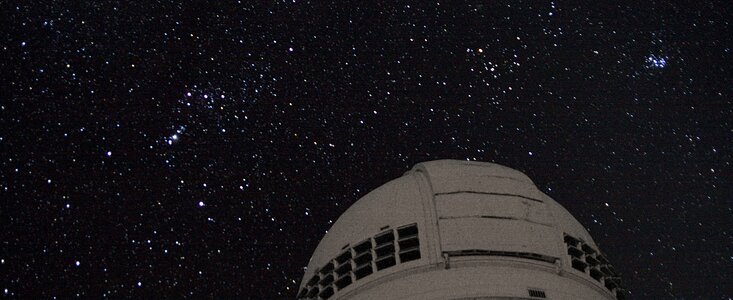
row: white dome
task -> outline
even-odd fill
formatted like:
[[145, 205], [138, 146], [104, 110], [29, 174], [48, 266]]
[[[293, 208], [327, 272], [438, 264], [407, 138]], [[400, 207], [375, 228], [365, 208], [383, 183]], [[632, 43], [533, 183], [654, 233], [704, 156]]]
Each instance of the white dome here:
[[453, 160], [440, 160], [417, 164], [403, 176], [381, 186], [354, 203], [334, 224], [316, 248], [300, 286], [299, 299], [487, 299], [501, 297], [534, 299], [543, 295], [550, 299], [615, 299], [621, 281], [583, 226], [555, 201], [540, 191], [528, 177], [519, 171], [496, 164]]

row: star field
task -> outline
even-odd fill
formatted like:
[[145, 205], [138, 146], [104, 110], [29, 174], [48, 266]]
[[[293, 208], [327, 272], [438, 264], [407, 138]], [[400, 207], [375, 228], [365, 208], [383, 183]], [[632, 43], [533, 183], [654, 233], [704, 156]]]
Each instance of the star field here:
[[725, 1], [688, 2], [640, 1], [635, 3], [540, 1], [492, 1], [469, 4], [435, 2], [390, 4], [368, 1], [355, 4], [308, 1], [225, 1], [214, 2], [118, 1], [109, 2], [13, 1], [2, 5], [4, 29], [0, 35], [0, 242], [0, 298], [294, 298], [305, 266], [321, 237], [342, 212], [367, 192], [407, 171], [416, 162], [445, 158], [491, 161], [524, 171], [543, 191], [567, 208], [587, 229], [621, 274], [630, 299], [730, 299], [733, 295], [733, 80], [733, 5]]

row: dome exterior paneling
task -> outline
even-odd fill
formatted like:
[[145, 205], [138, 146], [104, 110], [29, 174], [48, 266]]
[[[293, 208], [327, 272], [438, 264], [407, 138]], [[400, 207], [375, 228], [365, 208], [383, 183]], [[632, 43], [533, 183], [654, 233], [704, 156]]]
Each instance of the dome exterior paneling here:
[[498, 164], [451, 160], [437, 160], [418, 164], [402, 176], [383, 185], [358, 200], [336, 221], [315, 250], [300, 286], [299, 299], [447, 299], [507, 297], [532, 299], [532, 294], [554, 299], [614, 299], [623, 297], [619, 278], [584, 227], [558, 203], [540, 191], [528, 177], [521, 172]]

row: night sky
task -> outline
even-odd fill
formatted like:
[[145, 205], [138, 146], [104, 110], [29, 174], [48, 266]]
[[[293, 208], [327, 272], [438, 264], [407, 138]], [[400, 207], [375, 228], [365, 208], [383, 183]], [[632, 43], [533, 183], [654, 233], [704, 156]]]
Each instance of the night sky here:
[[0, 298], [179, 298], [238, 297], [259, 299], [294, 298], [305, 267], [320, 239], [342, 212], [363, 195], [422, 161], [446, 158], [495, 162], [526, 172], [539, 188], [567, 208], [588, 230], [621, 274], [630, 299], [727, 299], [733, 296], [733, 7], [732, 1], [675, 3], [667, 1], [636, 1], [625, 4], [529, 1], [376, 4], [382, 1], [331, 4], [320, 1], [213, 1], [13, 1], [1, 3], [0, 79]]

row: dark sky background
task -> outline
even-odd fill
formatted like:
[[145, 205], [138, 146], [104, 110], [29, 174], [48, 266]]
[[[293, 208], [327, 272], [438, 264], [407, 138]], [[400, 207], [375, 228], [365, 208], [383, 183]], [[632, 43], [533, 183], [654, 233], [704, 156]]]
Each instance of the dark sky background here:
[[733, 296], [733, 44], [733, 4], [729, 1], [602, 3], [598, 1], [483, 1], [470, 4], [443, 3], [381, 4], [376, 1], [329, 3], [319, 1], [5, 1], [1, 3], [0, 79], [0, 298], [196, 298], [236, 296], [255, 299], [294, 298], [303, 270], [322, 235], [347, 207], [369, 191], [402, 174], [419, 161], [449, 158], [497, 162], [526, 172], [542, 190], [566, 207], [589, 231], [623, 277], [630, 299], [728, 299]]

